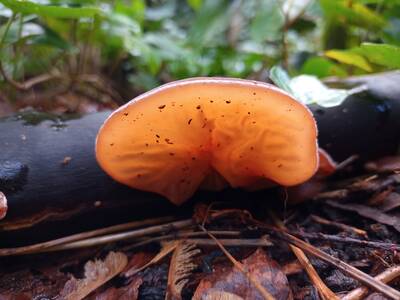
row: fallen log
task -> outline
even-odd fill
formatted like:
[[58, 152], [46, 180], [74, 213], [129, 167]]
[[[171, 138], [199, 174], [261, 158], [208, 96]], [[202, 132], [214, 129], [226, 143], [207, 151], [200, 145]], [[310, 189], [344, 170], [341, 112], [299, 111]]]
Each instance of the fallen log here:
[[329, 153], [338, 162], [342, 161], [353, 155], [358, 155], [360, 158], [360, 162], [388, 155], [394, 154], [399, 151], [400, 131], [400, 71], [340, 79], [329, 80], [328, 84], [341, 87], [350, 87], [364, 85], [368, 88], [366, 91], [349, 96], [341, 105], [334, 107], [326, 108], [316, 105], [311, 105], [310, 108], [312, 110], [317, 121], [319, 133], [319, 145]]
[[[130, 189], [114, 181], [99, 168], [94, 156], [94, 142], [98, 129], [110, 112], [103, 112], [82, 116], [62, 117], [34, 112], [26, 112], [0, 120], [0, 191], [6, 195], [8, 202], [8, 211], [6, 216], [0, 223], [0, 245], [14, 244], [20, 231], [25, 243], [31, 237], [36, 241], [58, 236], [62, 233], [70, 233], [130, 220], [163, 215], [181, 213], [185, 209], [177, 209], [161, 196]], [[326, 108], [316, 105], [310, 105], [318, 124], [320, 146], [324, 148], [339, 162], [353, 155], [360, 155], [360, 162], [395, 153], [399, 150], [400, 133], [400, 73], [392, 73], [363, 77], [353, 78], [334, 84], [365, 84], [369, 87], [367, 91], [350, 96], [338, 107]], [[216, 199], [255, 198], [254, 194], [249, 195], [243, 192], [228, 191], [217, 195], [200, 193], [192, 200], [209, 198]]]
[[[9, 231], [14, 232], [47, 221], [65, 220], [74, 216], [81, 216], [62, 228], [56, 226], [46, 226], [44, 235], [81, 228], [85, 224], [91, 223], [90, 227], [111, 223], [113, 218], [119, 217], [123, 220], [128, 211], [131, 218], [143, 218], [150, 215], [155, 217], [166, 212], [174, 207], [157, 195], [133, 190], [114, 181], [100, 169], [96, 162], [94, 154], [94, 142], [98, 129], [110, 112], [97, 113], [80, 117], [76, 116], [68, 119], [63, 119], [53, 115], [35, 112], [28, 112], [0, 120], [0, 190], [7, 196], [8, 208], [7, 215], [0, 223], [0, 231], [5, 232]], [[81, 222], [83, 212], [93, 215], [89, 222]], [[4, 235], [0, 240], [6, 242], [8, 236]], [[14, 239], [12, 235], [8, 237]]]

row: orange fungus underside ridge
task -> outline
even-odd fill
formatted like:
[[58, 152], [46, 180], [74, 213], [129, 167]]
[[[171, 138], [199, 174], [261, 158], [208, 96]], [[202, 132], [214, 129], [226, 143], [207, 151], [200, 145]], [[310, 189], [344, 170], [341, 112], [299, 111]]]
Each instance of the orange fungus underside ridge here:
[[96, 156], [101, 167], [116, 180], [136, 189], [158, 193], [166, 197], [174, 203], [179, 204], [190, 198], [199, 187], [219, 189], [227, 185], [250, 189], [264, 188], [266, 183], [273, 182], [285, 186], [297, 185], [309, 179], [316, 171], [318, 164], [317, 128], [312, 115], [306, 107], [279, 89], [268, 84], [254, 81], [228, 78], [194, 78], [167, 84], [137, 97], [113, 113], [106, 121], [99, 132], [96, 143]]

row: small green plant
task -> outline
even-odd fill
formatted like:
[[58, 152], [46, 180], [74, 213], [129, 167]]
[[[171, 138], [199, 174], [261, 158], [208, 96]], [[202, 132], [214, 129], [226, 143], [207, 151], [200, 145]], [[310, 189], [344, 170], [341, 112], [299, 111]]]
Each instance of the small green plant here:
[[227, 76], [267, 80], [270, 67], [281, 64], [291, 75], [309, 74], [319, 77], [356, 75], [400, 68], [400, 1], [396, 0], [228, 0], [126, 0], [105, 1], [97, 0], [38, 0], [32, 1], [0, 0], [0, 101], [17, 102], [33, 92], [49, 98], [66, 91], [81, 94], [101, 102], [112, 100], [121, 103], [136, 94], [168, 81], [192, 76]]

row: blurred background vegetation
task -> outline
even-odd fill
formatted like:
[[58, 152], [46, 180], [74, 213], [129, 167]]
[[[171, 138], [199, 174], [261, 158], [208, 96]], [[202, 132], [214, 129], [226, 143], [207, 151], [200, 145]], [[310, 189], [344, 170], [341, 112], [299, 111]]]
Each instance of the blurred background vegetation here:
[[290, 75], [309, 74], [322, 78], [334, 76], [340, 77], [377, 72], [400, 68], [400, 0], [116, 0], [112, 1], [90, 0], [40, 0], [30, 1], [0, 0], [0, 114], [6, 114], [21, 108], [27, 107], [56, 112], [89, 112], [107, 108], [113, 108], [140, 93], [167, 81], [196, 76], [226, 76], [257, 79], [267, 81], [270, 68], [278, 64], [288, 71]]

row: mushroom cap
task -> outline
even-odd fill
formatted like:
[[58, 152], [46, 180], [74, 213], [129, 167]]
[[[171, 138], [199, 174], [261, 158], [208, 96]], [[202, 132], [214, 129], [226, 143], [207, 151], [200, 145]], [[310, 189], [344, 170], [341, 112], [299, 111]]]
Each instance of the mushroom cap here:
[[317, 128], [311, 112], [306, 107], [278, 88], [262, 82], [230, 78], [193, 78], [166, 84], [139, 96], [112, 113], [99, 131], [96, 142], [96, 157], [101, 167], [114, 179], [131, 187], [164, 195], [175, 204], [179, 204], [190, 198], [203, 183], [209, 188], [222, 188], [226, 182], [233, 187], [249, 188], [262, 187], [261, 183], [272, 182], [285, 186], [297, 185], [307, 180], [317, 171], [318, 163]]

